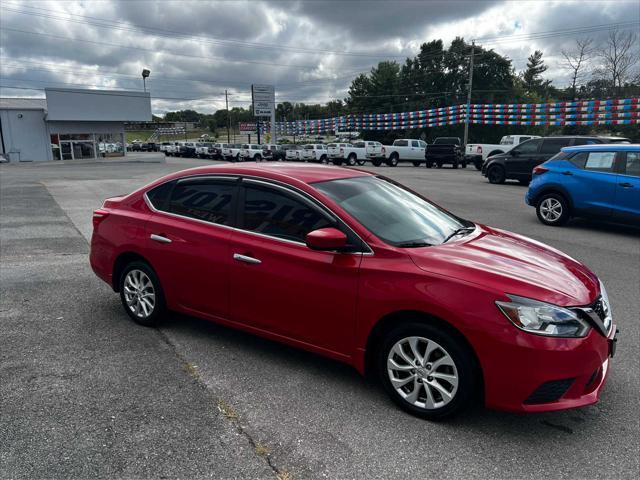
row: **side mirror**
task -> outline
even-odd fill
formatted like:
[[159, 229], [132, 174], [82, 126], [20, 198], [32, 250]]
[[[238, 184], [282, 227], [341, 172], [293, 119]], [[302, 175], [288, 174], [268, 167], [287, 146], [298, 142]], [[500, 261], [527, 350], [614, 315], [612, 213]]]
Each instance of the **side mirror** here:
[[342, 248], [347, 244], [347, 238], [345, 234], [339, 230], [334, 228], [322, 228], [324, 229], [319, 229], [309, 232], [306, 236], [306, 244], [310, 249], [322, 251], [335, 250]]

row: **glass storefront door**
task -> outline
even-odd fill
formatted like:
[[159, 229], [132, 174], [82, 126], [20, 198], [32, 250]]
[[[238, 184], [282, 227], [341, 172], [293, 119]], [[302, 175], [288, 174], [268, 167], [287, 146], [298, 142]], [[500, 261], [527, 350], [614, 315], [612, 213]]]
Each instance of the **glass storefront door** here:
[[96, 147], [94, 134], [61, 134], [59, 137], [60, 150], [62, 159], [65, 160], [91, 159], [96, 158]]
[[60, 147], [62, 156], [62, 160], [71, 160], [73, 159], [72, 148], [72, 142], [68, 141], [61, 141], [60, 143]]

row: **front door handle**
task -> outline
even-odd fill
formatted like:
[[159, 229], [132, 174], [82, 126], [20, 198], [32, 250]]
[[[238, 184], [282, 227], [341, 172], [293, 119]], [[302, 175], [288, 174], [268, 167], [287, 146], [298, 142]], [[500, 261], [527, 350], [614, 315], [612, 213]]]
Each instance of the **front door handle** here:
[[619, 187], [620, 186], [624, 188], [633, 188], [633, 184], [626, 182], [622, 182], [624, 183], [619, 183]]
[[565, 171], [561, 173], [563, 174], [561, 175], [570, 176], [574, 174], [570, 171]]
[[250, 264], [262, 264], [261, 260], [248, 256], [236, 253], [233, 256], [234, 259], [238, 261]]
[[158, 242], [161, 243], [169, 244], [172, 243], [172, 240], [168, 238], [161, 235], [155, 234], [151, 234], [150, 237], [150, 239]]

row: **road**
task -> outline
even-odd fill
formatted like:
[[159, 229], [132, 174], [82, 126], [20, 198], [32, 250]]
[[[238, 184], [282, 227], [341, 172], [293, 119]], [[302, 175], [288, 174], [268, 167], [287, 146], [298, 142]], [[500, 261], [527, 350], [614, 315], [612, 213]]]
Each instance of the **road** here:
[[106, 197], [126, 193], [166, 173], [212, 161], [161, 158], [156, 154], [131, 154], [127, 163], [0, 165], [1, 186], [0, 237], [2, 299], [0, 313], [0, 477], [25, 478], [64, 477], [138, 477], [285, 478], [288, 472], [294, 478], [635, 478], [639, 470], [640, 400], [638, 389], [639, 366], [640, 232], [629, 228], [576, 220], [564, 228], [543, 227], [522, 200], [526, 189], [516, 184], [490, 185], [474, 170], [429, 169], [406, 166], [374, 169], [417, 190], [458, 215], [535, 238], [564, 251], [593, 269], [607, 285], [621, 337], [609, 380], [599, 404], [578, 410], [537, 415], [516, 415], [476, 408], [447, 423], [429, 423], [400, 412], [379, 388], [346, 365], [193, 318], [176, 316], [158, 329], [148, 329], [131, 323], [110, 288], [95, 278], [86, 260], [91, 227], [90, 213]]

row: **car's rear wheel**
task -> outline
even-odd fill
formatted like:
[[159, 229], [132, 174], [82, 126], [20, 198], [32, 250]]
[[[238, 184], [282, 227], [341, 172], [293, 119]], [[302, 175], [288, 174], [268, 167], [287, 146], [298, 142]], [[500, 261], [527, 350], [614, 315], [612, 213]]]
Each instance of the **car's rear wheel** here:
[[488, 168], [487, 177], [490, 183], [495, 184], [503, 184], [506, 179], [505, 171], [503, 167], [499, 165], [494, 165]]
[[567, 201], [561, 194], [551, 193], [542, 196], [538, 201], [536, 207], [536, 211], [538, 218], [543, 224], [551, 226], [559, 226], [564, 224], [569, 220], [570, 216], [569, 206]]
[[399, 156], [395, 153], [393, 154], [392, 154], [386, 162], [388, 166], [392, 167], [396, 167], [398, 164], [399, 160]]
[[355, 166], [357, 162], [357, 158], [355, 154], [350, 154], [347, 158], [346, 162], [348, 166]]
[[254, 161], [256, 161], [257, 162], [262, 160], [262, 156], [260, 154], [256, 154], [254, 157]]
[[459, 339], [445, 330], [426, 323], [417, 322], [403, 325], [391, 331], [383, 340], [378, 355], [378, 367], [380, 378], [385, 389], [393, 401], [406, 411], [414, 415], [431, 420], [438, 420], [452, 415], [470, 404], [476, 391], [477, 373], [474, 358], [468, 347]]
[[327, 164], [328, 163], [326, 155], [322, 155], [320, 158], [320, 163], [325, 164]]
[[146, 263], [142, 261], [134, 261], [127, 265], [123, 271], [120, 280], [119, 287], [121, 300], [127, 314], [136, 322], [145, 326], [156, 326], [166, 314], [166, 309], [163, 292], [158, 277], [150, 266]]
[[371, 161], [373, 166], [377, 167], [381, 166], [382, 162], [381, 160], [377, 159], [372, 159]]

